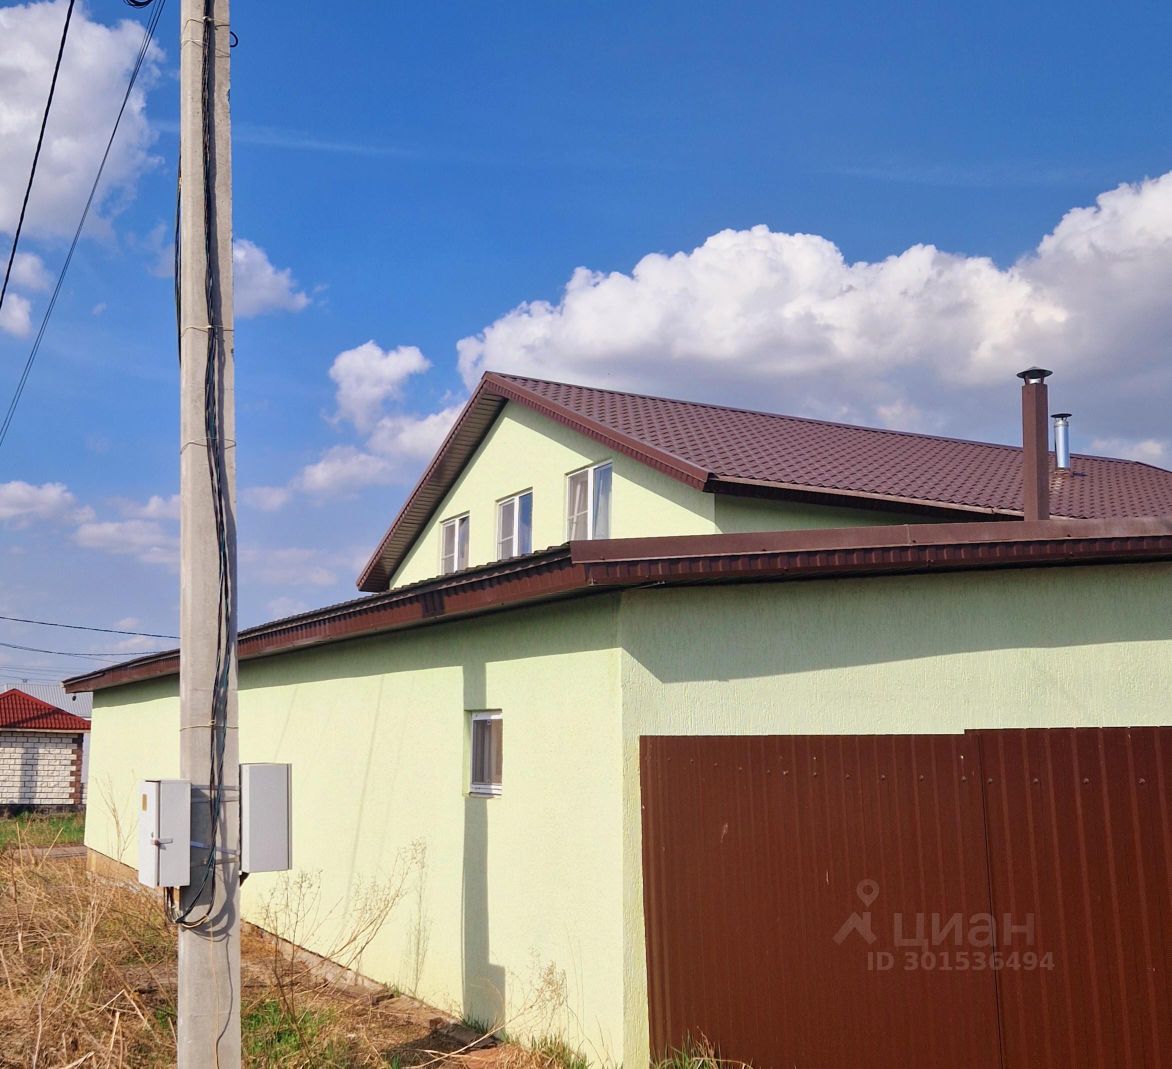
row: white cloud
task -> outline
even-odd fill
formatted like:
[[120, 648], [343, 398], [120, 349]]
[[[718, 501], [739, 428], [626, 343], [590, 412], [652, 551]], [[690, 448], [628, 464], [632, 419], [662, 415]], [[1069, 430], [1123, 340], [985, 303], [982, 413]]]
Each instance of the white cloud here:
[[368, 440], [368, 447], [376, 454], [397, 462], [415, 463], [429, 459], [443, 440], [463, 407], [461, 402], [423, 416], [400, 414], [384, 416], [375, 426]]
[[161, 564], [173, 567], [178, 564], [178, 537], [157, 521], [144, 519], [130, 519], [122, 521], [93, 521], [82, 523], [73, 534], [74, 542], [81, 547], [118, 555], [130, 555], [144, 563]]
[[114, 623], [113, 627], [117, 629], [130, 630], [137, 630], [141, 625], [141, 621], [138, 617], [128, 616], [119, 620]]
[[[25, 233], [30, 236], [70, 234], [76, 225], [123, 96], [131, 68], [142, 43], [142, 24], [127, 18], [110, 27], [91, 19], [81, 4], [74, 14], [25, 224]], [[62, 2], [36, 2], [0, 8], [0, 102], [0, 231], [12, 234], [18, 216], [58, 46], [66, 7]], [[131, 95], [98, 192], [94, 222], [102, 222], [102, 209], [113, 210], [133, 192], [139, 174], [154, 163], [148, 151], [153, 137], [145, 112], [145, 89], [157, 79], [162, 52], [152, 46], [135, 90]]]
[[1139, 440], [1114, 437], [1112, 438], [1095, 438], [1091, 443], [1090, 453], [1100, 455], [1129, 459], [1159, 466], [1166, 466], [1169, 459], [1168, 442], [1150, 438]]
[[307, 603], [295, 598], [282, 596], [269, 601], [266, 605], [266, 611], [270, 619], [276, 619], [296, 615], [308, 611], [310, 607]]
[[31, 330], [31, 304], [27, 299], [11, 291], [6, 294], [4, 303], [0, 310], [0, 330], [19, 337], [27, 336]]
[[233, 244], [233, 270], [234, 308], [237, 318], [247, 318], [275, 311], [300, 312], [311, 303], [308, 295], [299, 290], [290, 268], [278, 269], [272, 264], [264, 250], [254, 242], [244, 239], [234, 239]]
[[169, 641], [142, 636], [127, 636], [108, 645], [112, 652], [130, 654], [130, 655], [157, 650], [166, 646]]
[[417, 478], [421, 465], [435, 452], [463, 406], [458, 404], [427, 415], [397, 414], [385, 416], [376, 423], [363, 448], [350, 445], [335, 446], [326, 451], [318, 461], [304, 468], [292, 483], [296, 489], [320, 497], [347, 496], [366, 486], [411, 482]]
[[1032, 252], [1005, 268], [984, 257], [955, 255], [921, 244], [879, 262], [847, 262], [835, 244], [819, 235], [776, 233], [763, 226], [719, 232], [690, 252], [644, 256], [630, 274], [576, 270], [558, 301], [524, 303], [457, 345], [460, 369], [469, 388], [488, 369], [788, 411], [962, 433], [987, 427], [990, 400], [1012, 411], [1013, 373], [1035, 362], [1057, 371], [1052, 387], [1092, 434], [1126, 424], [1128, 434], [1161, 447], [1168, 436], [1166, 410], [1172, 383], [1172, 301], [1172, 173], [1101, 194], [1094, 206], [1072, 209]]
[[125, 516], [138, 519], [165, 520], [179, 520], [179, 513], [180, 499], [178, 493], [167, 497], [153, 495], [143, 504], [132, 502], [124, 504], [122, 510]]
[[288, 488], [273, 486], [257, 486], [246, 488], [241, 491], [241, 497], [244, 502], [256, 508], [266, 512], [277, 511], [287, 504], [292, 495]]
[[428, 370], [432, 365], [418, 348], [409, 345], [386, 351], [372, 340], [337, 355], [329, 371], [336, 388], [336, 412], [331, 422], [352, 424], [362, 442], [335, 445], [324, 451], [317, 461], [303, 468], [286, 487], [255, 487], [245, 491], [245, 501], [270, 512], [286, 505], [296, 491], [318, 498], [348, 496], [366, 486], [413, 482], [421, 462], [432, 454], [452, 425], [461, 405], [448, 405], [436, 412], [420, 415], [387, 408], [402, 401], [404, 385], [413, 377]]
[[334, 360], [329, 373], [336, 386], [338, 416], [351, 421], [360, 432], [369, 431], [387, 400], [400, 397], [403, 385], [411, 376], [428, 370], [431, 365], [416, 346], [404, 346], [385, 352], [371, 339], [360, 346], [340, 353]]
[[10, 285], [32, 291], [41, 292], [49, 289], [52, 285], [52, 278], [46, 268], [43, 261], [38, 255], [27, 252], [18, 252], [13, 259], [12, 272], [10, 278]]
[[11, 481], [6, 483], [0, 483], [0, 522], [19, 528], [37, 521], [53, 521], [71, 523], [79, 523], [92, 518], [92, 510], [78, 506], [75, 496], [63, 483], [32, 484], [22, 481]]
[[256, 546], [241, 546], [239, 553], [239, 559], [243, 570], [246, 565], [249, 580], [284, 586], [330, 586], [338, 581], [330, 556], [321, 550], [297, 547], [268, 548]]
[[314, 494], [339, 496], [347, 494], [364, 486], [392, 482], [393, 470], [388, 460], [353, 446], [335, 446], [326, 451], [318, 461], [305, 467], [292, 484], [298, 489]]

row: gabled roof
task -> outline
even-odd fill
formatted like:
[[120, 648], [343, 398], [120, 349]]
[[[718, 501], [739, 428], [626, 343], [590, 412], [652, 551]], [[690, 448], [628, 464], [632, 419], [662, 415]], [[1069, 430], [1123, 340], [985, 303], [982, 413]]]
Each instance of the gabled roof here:
[[90, 721], [74, 715], [13, 687], [0, 695], [0, 730], [85, 732], [90, 730]]
[[[646, 587], [852, 578], [989, 569], [1172, 561], [1172, 520], [1133, 519], [1103, 521], [973, 522], [585, 541], [580, 541], [430, 579], [242, 630], [239, 637], [239, 659], [244, 661], [320, 645], [437, 624], [537, 604]], [[63, 681], [67, 692], [91, 691], [174, 675], [180, 670], [178, 649], [151, 654]]]
[[[892, 508], [945, 518], [1022, 518], [1022, 449], [1018, 447], [864, 427], [573, 385], [487, 372], [357, 581], [362, 591], [382, 591], [508, 401], [519, 403], [695, 488], [717, 493], [784, 498], [879, 509]], [[1099, 519], [1172, 515], [1172, 473], [1140, 462], [1076, 455], [1070, 471], [1052, 473], [1051, 512], [1056, 518]]]

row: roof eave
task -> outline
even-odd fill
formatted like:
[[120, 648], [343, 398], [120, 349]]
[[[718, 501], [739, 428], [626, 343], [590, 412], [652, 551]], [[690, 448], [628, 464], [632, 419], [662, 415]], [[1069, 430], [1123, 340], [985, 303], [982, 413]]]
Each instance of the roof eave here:
[[[1172, 560], [1172, 519], [1119, 521], [1047, 521], [1007, 525], [1000, 522], [914, 525], [725, 535], [675, 536], [573, 543], [524, 558], [475, 569], [241, 632], [239, 656], [243, 660], [566, 598], [637, 586], [858, 577], [943, 571]], [[66, 691], [96, 690], [174, 674], [179, 666], [178, 651], [169, 651], [64, 681]]]
[[385, 591], [394, 573], [488, 433], [506, 403], [512, 400], [695, 488], [703, 490], [710, 475], [708, 471], [620, 432], [553, 402], [496, 373], [486, 372], [432, 461], [411, 493], [357, 580], [358, 590], [373, 593]]

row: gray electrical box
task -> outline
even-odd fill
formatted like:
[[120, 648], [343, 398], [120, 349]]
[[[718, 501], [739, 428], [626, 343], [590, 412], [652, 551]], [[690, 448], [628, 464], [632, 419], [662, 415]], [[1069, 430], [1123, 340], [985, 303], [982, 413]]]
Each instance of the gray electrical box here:
[[184, 887], [190, 883], [190, 849], [191, 804], [190, 782], [182, 780], [147, 780], [140, 783], [139, 838], [138, 842], [139, 882], [152, 887]]
[[247, 873], [284, 871], [291, 869], [291, 768], [289, 764], [265, 763], [240, 764], [241, 814], [241, 871]]

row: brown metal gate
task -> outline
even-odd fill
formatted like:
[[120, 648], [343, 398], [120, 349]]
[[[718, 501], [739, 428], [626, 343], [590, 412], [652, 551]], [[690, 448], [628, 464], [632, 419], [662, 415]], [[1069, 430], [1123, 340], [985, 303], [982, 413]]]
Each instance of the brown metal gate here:
[[994, 1069], [1172, 1067], [1172, 728], [977, 732], [962, 736], [646, 737], [641, 740], [644, 876], [651, 1038], [657, 1054], [701, 1036], [716, 1044], [723, 1057], [765, 1067], [909, 1069], [970, 1066]]

